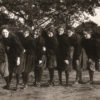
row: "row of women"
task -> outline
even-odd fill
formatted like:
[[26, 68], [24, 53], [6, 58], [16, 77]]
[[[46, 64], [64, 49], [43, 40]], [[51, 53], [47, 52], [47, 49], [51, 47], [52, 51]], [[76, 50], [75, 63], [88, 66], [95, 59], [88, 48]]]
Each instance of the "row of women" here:
[[28, 77], [30, 72], [34, 71], [35, 79], [34, 85], [40, 86], [41, 84], [41, 80], [44, 68], [48, 68], [50, 79], [48, 82], [50, 85], [54, 85], [54, 75], [55, 67], [58, 71], [59, 80], [59, 84], [62, 84], [62, 72], [65, 71], [66, 83], [67, 86], [69, 83], [69, 74], [71, 70], [71, 65], [70, 67], [71, 59], [71, 49], [69, 48], [73, 47], [74, 49], [72, 65], [74, 67], [72, 68], [76, 70], [76, 78], [75, 82], [78, 83], [82, 83], [82, 66], [81, 68], [82, 60], [82, 50], [84, 48], [88, 57], [88, 67], [90, 79], [90, 83], [93, 83], [93, 77], [95, 69], [99, 70], [100, 64], [100, 35], [98, 34], [94, 34], [93, 32], [89, 31], [84, 31], [80, 34], [77, 33], [73, 30], [69, 29], [65, 32], [65, 28], [61, 26], [55, 30], [54, 27], [50, 27], [49, 29], [40, 31], [41, 30], [37, 29], [32, 33], [27, 29], [23, 31], [24, 30], [19, 31], [19, 30], [15, 33], [11, 32], [10, 28], [4, 26], [1, 28], [0, 43], [0, 72], [1, 74], [4, 78], [6, 82], [6, 86], [3, 87], [10, 90], [10, 86], [13, 74], [14, 73], [16, 74], [16, 78], [17, 82], [16, 85], [16, 89], [18, 88], [19, 82], [19, 77], [21, 73], [23, 81], [25, 89], [27, 86], [28, 81], [29, 77]]

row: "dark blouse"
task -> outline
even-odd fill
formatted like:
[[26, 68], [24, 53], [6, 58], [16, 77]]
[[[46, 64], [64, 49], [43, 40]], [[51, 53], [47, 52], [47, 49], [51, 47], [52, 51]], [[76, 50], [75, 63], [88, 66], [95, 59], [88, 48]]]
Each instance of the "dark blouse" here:
[[14, 34], [12, 34], [10, 33], [8, 38], [3, 38], [4, 45], [7, 47], [5, 48], [9, 47], [9, 49], [7, 49], [7, 54], [11, 56], [16, 57], [20, 56], [23, 50], [23, 47], [18, 37]]
[[35, 39], [31, 36], [29, 35], [28, 37], [24, 37], [24, 36], [22, 32], [18, 32], [16, 33], [20, 40], [27, 54], [31, 54], [33, 57], [35, 53], [36, 44], [35, 43]]
[[58, 36], [59, 46], [59, 48], [60, 52], [63, 57], [63, 59], [69, 59], [70, 58], [70, 54], [71, 50], [70, 52], [70, 47], [73, 46], [74, 48], [74, 59], [79, 59], [81, 52], [82, 47], [81, 46], [81, 38], [78, 34], [74, 34], [70, 37], [69, 38], [66, 34], [62, 34], [64, 35]]
[[93, 38], [89, 39], [83, 39], [82, 44], [83, 48], [84, 48], [88, 57], [89, 58], [90, 58], [95, 61], [95, 60], [100, 59], [100, 39], [98, 38], [91, 37]]
[[64, 60], [69, 59], [70, 56], [69, 51], [70, 53], [69, 48], [70, 46], [69, 41], [69, 40], [66, 34], [61, 35], [59, 36], [58, 34], [59, 49], [58, 47], [59, 52], [58, 55], [64, 59]]
[[82, 39], [80, 35], [78, 34], [74, 34], [70, 37], [69, 38], [70, 46], [73, 46], [74, 48], [74, 56], [73, 54], [74, 58], [75, 59], [79, 59], [80, 55], [81, 55], [82, 45]]
[[56, 55], [56, 54], [58, 47], [58, 41], [56, 37], [57, 36], [52, 36], [54, 37], [47, 37], [46, 42], [47, 54], [50, 55]]
[[0, 41], [0, 63], [6, 62], [5, 61], [5, 47], [2, 41]]
[[35, 41], [31, 36], [27, 36], [29, 37], [26, 37], [24, 43], [24, 47], [26, 51], [26, 53], [30, 54], [34, 56], [35, 52], [36, 44], [35, 45]]
[[37, 60], [41, 60], [43, 55], [45, 55], [46, 50], [45, 52], [43, 49], [44, 46], [45, 48], [45, 41], [43, 37], [41, 36], [39, 36], [39, 37], [35, 39], [36, 48], [36, 52]]

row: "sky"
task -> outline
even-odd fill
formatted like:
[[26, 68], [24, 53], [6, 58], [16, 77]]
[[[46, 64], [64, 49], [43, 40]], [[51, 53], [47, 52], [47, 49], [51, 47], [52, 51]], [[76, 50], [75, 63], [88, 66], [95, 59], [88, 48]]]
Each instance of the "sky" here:
[[[100, 7], [98, 8], [96, 8], [95, 11], [95, 16], [91, 16], [91, 15], [84, 12], [84, 15], [89, 18], [86, 20], [85, 20], [83, 16], [82, 18], [82, 22], [85, 21], [83, 22], [91, 21], [95, 22], [99, 27], [100, 25]], [[82, 23], [80, 21], [76, 21], [73, 25], [73, 27], [76, 27]]]
[[89, 15], [89, 19], [98, 24], [99, 27], [100, 25], [100, 8], [96, 8], [98, 9], [95, 9], [96, 15], [94, 16]]

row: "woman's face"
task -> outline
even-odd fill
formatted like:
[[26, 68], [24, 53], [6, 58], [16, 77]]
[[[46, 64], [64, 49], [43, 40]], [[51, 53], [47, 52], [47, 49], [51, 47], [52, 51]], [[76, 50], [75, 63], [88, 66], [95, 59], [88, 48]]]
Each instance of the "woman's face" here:
[[49, 37], [53, 37], [53, 35], [54, 37], [53, 32], [49, 31], [48, 34]]
[[63, 35], [64, 33], [64, 28], [60, 28], [59, 27], [58, 32], [59, 35]]
[[2, 35], [4, 38], [8, 38], [9, 34], [9, 31], [7, 29], [3, 29], [2, 31]]
[[30, 33], [28, 32], [30, 31], [25, 31], [24, 33], [24, 37], [28, 37]]
[[83, 31], [83, 35], [85, 39], [90, 39], [91, 38], [91, 34], [85, 31]]
[[70, 37], [73, 35], [73, 31], [69, 30], [68, 30], [67, 34], [69, 38]]

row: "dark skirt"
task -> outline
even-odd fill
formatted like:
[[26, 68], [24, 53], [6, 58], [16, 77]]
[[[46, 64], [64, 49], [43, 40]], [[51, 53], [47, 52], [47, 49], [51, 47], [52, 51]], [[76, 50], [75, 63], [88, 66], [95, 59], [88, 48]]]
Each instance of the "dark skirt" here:
[[57, 60], [55, 55], [50, 55], [49, 57], [48, 55], [47, 62], [47, 67], [50, 68], [56, 68], [57, 66]]
[[[62, 54], [62, 52], [58, 52], [60, 53], [57, 55], [57, 70], [62, 71], [66, 71], [64, 70], [69, 71], [71, 71], [71, 56], [70, 56], [70, 59], [69, 57], [66, 59], [65, 59], [65, 55]], [[64, 60], [69, 60], [67, 61], [69, 61], [69, 65], [66, 64]], [[71, 55], [71, 53], [73, 52], [69, 52], [70, 54]]]
[[[57, 63], [57, 70], [60, 71], [69, 71], [70, 73], [71, 69], [71, 64], [67, 65], [64, 61], [63, 59], [59, 59]], [[69, 62], [70, 62], [70, 61], [69, 60]]]
[[5, 55], [5, 62], [1, 63], [0, 64], [0, 74], [3, 76], [1, 77], [5, 77], [9, 76], [8, 63], [8, 59], [6, 53]]
[[20, 65], [18, 66], [16, 65], [14, 69], [14, 71], [16, 74], [20, 74], [24, 72], [25, 70], [25, 68], [26, 56], [23, 52], [20, 57]]
[[40, 65], [38, 60], [37, 60], [35, 65], [35, 69], [42, 68], [40, 69], [45, 69], [46, 68], [46, 64], [47, 60], [45, 55], [43, 55], [41, 61], [42, 59], [42, 63]]
[[[77, 70], [82, 70], [80, 69], [86, 70], [87, 68], [87, 63], [88, 59], [86, 53], [84, 49], [83, 48], [79, 57], [79, 59], [76, 59], [73, 55], [72, 60], [72, 69]], [[79, 66], [76, 65], [76, 60], [79, 60]], [[73, 51], [74, 53], [74, 50]]]
[[18, 58], [12, 55], [8, 55], [8, 64], [9, 68], [8, 66], [9, 70], [9, 73], [13, 73], [14, 71], [14, 69], [16, 65], [16, 59]]
[[41, 61], [42, 59], [42, 63], [40, 64], [39, 65], [39, 60], [37, 59], [34, 72], [35, 76], [35, 81], [40, 82], [41, 82], [42, 77], [44, 69], [46, 68], [46, 57], [47, 56], [43, 55]]
[[25, 56], [26, 56], [25, 68], [24, 72], [27, 73], [29, 73], [33, 71], [34, 70], [35, 62], [35, 55], [31, 54], [27, 54], [27, 52]]

